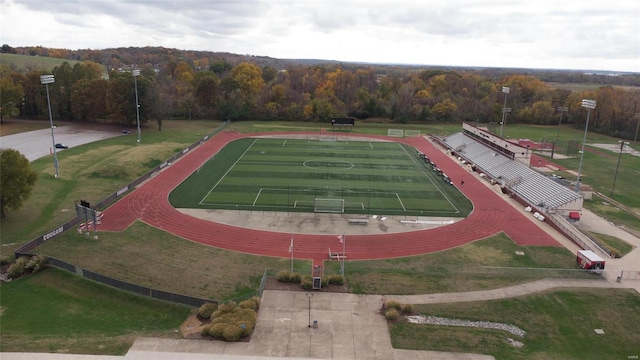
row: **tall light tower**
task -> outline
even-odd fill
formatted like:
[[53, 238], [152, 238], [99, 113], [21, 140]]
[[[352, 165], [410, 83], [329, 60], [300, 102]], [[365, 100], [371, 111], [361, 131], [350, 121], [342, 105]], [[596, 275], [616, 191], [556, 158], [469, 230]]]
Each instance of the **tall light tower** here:
[[621, 155], [623, 151], [624, 146], [629, 144], [630, 143], [621, 140], [617, 142], [621, 143], [620, 144], [620, 147], [619, 156], [615, 173], [614, 178], [613, 184], [611, 192], [611, 196], [613, 197], [617, 176], [621, 158]]
[[137, 128], [137, 136], [138, 134], [137, 142], [140, 143], [141, 132], [139, 114], [138, 89], [137, 91], [137, 79], [136, 79], [140, 74], [140, 70], [135, 69], [137, 70], [132, 70], [132, 74], [134, 78], [135, 93], [136, 103], [136, 108]]
[[504, 104], [502, 110], [502, 118], [500, 132], [500, 137], [504, 136], [503, 135], [503, 129], [505, 124], [506, 118], [506, 113], [511, 111], [511, 109], [510, 108], [506, 108], [507, 96], [511, 88], [507, 87], [502, 87], [502, 92], [506, 94], [505, 95]]
[[48, 110], [49, 114], [52, 142], [53, 155], [55, 172], [55, 178], [59, 178], [59, 172], [58, 168], [59, 168], [55, 143], [54, 132], [54, 127], [52, 119], [52, 115], [48, 85], [55, 82], [54, 75], [42, 75], [40, 78], [40, 82], [45, 85], [47, 94]]
[[557, 111], [561, 112], [560, 113], [560, 116], [558, 130], [556, 140], [558, 140], [559, 136], [559, 134], [563, 117], [563, 113], [568, 112], [568, 107], [557, 107]]
[[592, 100], [582, 99], [582, 107], [587, 108], [588, 112], [586, 121], [583, 141], [579, 164], [577, 179], [575, 185], [575, 192], [578, 193], [580, 192], [581, 175], [581, 171], [583, 160], [584, 153], [589, 121], [590, 113], [591, 110], [596, 108], [596, 101]]

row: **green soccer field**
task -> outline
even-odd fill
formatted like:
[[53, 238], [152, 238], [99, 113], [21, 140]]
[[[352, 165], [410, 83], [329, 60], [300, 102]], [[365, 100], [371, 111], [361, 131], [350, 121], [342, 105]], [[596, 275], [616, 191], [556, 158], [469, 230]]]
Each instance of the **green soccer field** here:
[[246, 138], [230, 143], [173, 191], [169, 198], [172, 205], [178, 208], [197, 208], [363, 214], [443, 216], [465, 217], [472, 209], [471, 203], [453, 186], [448, 184], [433, 170], [431, 165], [419, 156], [414, 148], [394, 142], [354, 141], [322, 141], [299, 139]]

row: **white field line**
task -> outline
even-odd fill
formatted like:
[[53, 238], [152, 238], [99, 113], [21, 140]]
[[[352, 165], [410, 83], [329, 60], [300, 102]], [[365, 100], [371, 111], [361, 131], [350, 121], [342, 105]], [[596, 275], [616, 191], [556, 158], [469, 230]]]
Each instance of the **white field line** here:
[[263, 189], [261, 187], [258, 193], [257, 193], [253, 203], [252, 202], [252, 206], [255, 206], [258, 200], [258, 199], [260, 196]]
[[371, 142], [369, 142], [369, 145], [372, 150], [374, 149]]
[[406, 211], [406, 209], [398, 193], [395, 193], [398, 200], [403, 209], [403, 211]]
[[417, 160], [411, 156], [401, 144], [398, 144], [403, 150], [405, 153], [418, 168], [425, 176], [436, 188], [447, 201], [452, 206], [456, 213], [460, 213], [460, 211], [444, 193], [441, 189], [439, 185], [434, 182], [433, 181], [430, 176], [428, 176], [423, 167], [415, 161]]
[[287, 142], [287, 140], [285, 139], [282, 145], [282, 147], [285, 147]]
[[204, 201], [214, 190], [224, 179], [228, 174], [255, 143], [256, 143], [257, 139], [254, 139], [254, 140], [241, 155], [220, 179], [200, 201], [199, 204], [204, 206], [205, 202]]

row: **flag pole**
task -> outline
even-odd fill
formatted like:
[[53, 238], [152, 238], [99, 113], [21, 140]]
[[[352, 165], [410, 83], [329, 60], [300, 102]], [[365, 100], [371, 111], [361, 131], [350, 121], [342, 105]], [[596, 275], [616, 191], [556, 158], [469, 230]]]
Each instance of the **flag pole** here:
[[346, 245], [346, 241], [344, 233], [343, 232], [342, 239], [343, 248], [342, 255], [342, 264], [341, 269], [342, 275], [344, 278], [344, 271], [346, 252], [345, 253]]

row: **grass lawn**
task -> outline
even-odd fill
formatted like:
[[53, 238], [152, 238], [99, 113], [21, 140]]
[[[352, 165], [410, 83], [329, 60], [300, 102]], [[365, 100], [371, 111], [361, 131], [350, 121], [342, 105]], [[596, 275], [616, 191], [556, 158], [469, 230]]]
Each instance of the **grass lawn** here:
[[[633, 290], [621, 289], [572, 289], [551, 291], [517, 298], [482, 302], [424, 305], [415, 305], [416, 312], [427, 315], [476, 321], [488, 321], [512, 324], [526, 331], [525, 337], [520, 338], [505, 331], [471, 328], [402, 323], [391, 323], [389, 327], [394, 348], [490, 354], [499, 359], [623, 359], [636, 358], [640, 353], [640, 295]], [[507, 337], [523, 342], [524, 346], [520, 348], [513, 347], [507, 341]], [[594, 329], [604, 329], [605, 335], [595, 334]]]
[[343, 208], [345, 213], [367, 214], [378, 213], [388, 215], [456, 216], [463, 217], [472, 210], [471, 204], [456, 188], [449, 185], [435, 172], [430, 164], [418, 156], [414, 148], [393, 142], [347, 141], [326, 142], [313, 140], [246, 138], [230, 143], [171, 193], [169, 200], [175, 207], [314, 212], [316, 205], [315, 199], [321, 198], [332, 202], [327, 205], [326, 212], [339, 211]]
[[613, 251], [619, 255], [620, 258], [632, 251], [634, 247], [630, 244], [625, 241], [615, 237], [604, 234], [594, 233], [589, 233], [596, 238], [602, 243], [609, 249]]
[[[40, 246], [37, 251], [48, 256], [58, 258], [98, 273], [144, 286], [191, 296], [220, 301], [234, 300], [238, 302], [257, 294], [262, 275], [266, 269], [279, 270], [290, 268], [290, 259], [263, 257], [218, 249], [189, 241], [149, 226], [141, 222], [136, 222], [123, 233], [99, 232], [99, 241], [71, 231]], [[294, 260], [294, 270], [305, 274], [311, 271], [311, 261]]]
[[2, 292], [2, 320], [0, 324], [0, 352], [51, 352], [124, 355], [138, 336], [176, 337], [175, 331], [191, 312], [190, 308], [136, 296], [88, 281], [62, 270], [49, 269], [8, 283], [2, 283], [0, 288]]
[[[564, 248], [556, 247], [525, 247], [517, 245], [503, 233], [495, 236], [441, 252], [417, 256], [392, 259], [361, 261], [346, 261], [345, 266], [345, 274], [350, 290], [355, 293], [409, 295], [416, 294], [483, 290], [503, 287], [545, 278], [582, 278], [593, 279], [593, 275], [580, 271], [576, 264], [574, 255]], [[340, 273], [338, 262], [328, 262], [325, 269], [326, 273]], [[517, 255], [516, 251], [524, 252], [524, 255]]]

